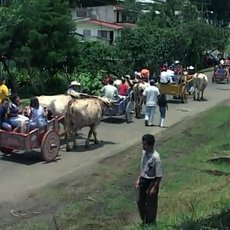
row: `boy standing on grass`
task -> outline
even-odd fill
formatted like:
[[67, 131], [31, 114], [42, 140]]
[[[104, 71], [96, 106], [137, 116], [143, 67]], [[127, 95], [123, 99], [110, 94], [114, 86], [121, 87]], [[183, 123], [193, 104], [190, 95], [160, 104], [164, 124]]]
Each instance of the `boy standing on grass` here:
[[158, 198], [159, 186], [162, 176], [161, 162], [159, 154], [154, 148], [155, 142], [155, 137], [150, 134], [145, 134], [142, 138], [142, 142], [143, 148], [141, 162], [141, 171], [140, 175], [137, 179], [135, 186], [139, 189], [139, 194], [137, 203], [139, 211], [140, 216], [144, 224], [156, 224], [157, 211], [158, 203]]

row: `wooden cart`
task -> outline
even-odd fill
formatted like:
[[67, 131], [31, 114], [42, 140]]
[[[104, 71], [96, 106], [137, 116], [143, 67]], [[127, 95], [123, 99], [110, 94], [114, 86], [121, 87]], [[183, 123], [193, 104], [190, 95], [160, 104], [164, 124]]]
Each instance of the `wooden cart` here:
[[166, 84], [158, 83], [157, 86], [158, 87], [161, 94], [172, 95], [174, 99], [180, 99], [182, 103], [186, 103], [187, 102], [188, 94], [189, 96], [188, 89], [188, 85], [193, 79], [193, 75], [187, 75], [185, 76], [180, 76], [176, 82], [175, 84]]
[[213, 83], [223, 82], [227, 82], [225, 83], [229, 84], [229, 72], [227, 68], [223, 68], [225, 69], [216, 69], [218, 70], [214, 71], [213, 75], [212, 80]]
[[59, 122], [64, 118], [62, 117], [58, 118], [56, 117], [49, 121], [48, 121], [46, 125], [40, 128], [37, 128], [25, 134], [26, 133], [7, 132], [3, 130], [0, 130], [0, 151], [5, 154], [18, 153], [14, 150], [22, 150], [26, 152], [30, 152], [35, 148], [41, 148], [41, 158], [47, 162], [53, 161], [57, 156], [60, 148], [59, 127]]
[[106, 116], [115, 117], [124, 115], [127, 123], [128, 123], [132, 122], [134, 113], [133, 114], [133, 110], [132, 112], [134, 106], [133, 105], [134, 103], [132, 99], [134, 97], [132, 96], [133, 92], [132, 92], [126, 97], [121, 99], [117, 102], [115, 102], [113, 106], [107, 110], [105, 114]]

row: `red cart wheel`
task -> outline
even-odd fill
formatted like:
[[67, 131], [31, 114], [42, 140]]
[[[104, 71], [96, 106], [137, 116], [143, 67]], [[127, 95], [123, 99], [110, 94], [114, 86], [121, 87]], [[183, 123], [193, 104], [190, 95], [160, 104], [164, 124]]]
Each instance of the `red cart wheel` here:
[[13, 151], [13, 149], [5, 148], [6, 147], [1, 147], [0, 150], [2, 153], [7, 154], [11, 154]]
[[60, 140], [59, 136], [57, 132], [53, 130], [49, 130], [48, 133], [47, 131], [43, 137], [41, 145], [41, 149], [42, 159], [46, 161], [46, 162], [50, 162], [54, 160], [57, 156], [60, 148]]

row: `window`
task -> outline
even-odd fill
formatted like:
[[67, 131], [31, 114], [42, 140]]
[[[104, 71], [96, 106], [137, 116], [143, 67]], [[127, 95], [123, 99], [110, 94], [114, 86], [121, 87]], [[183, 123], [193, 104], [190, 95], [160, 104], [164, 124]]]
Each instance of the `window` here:
[[83, 30], [83, 35], [84, 37], [88, 37], [91, 36], [91, 30]]
[[104, 38], [108, 38], [108, 31], [103, 30], [99, 30], [98, 33], [98, 37]]
[[87, 17], [87, 12], [86, 11], [82, 11], [78, 10], [77, 13], [77, 17], [83, 17], [83, 18]]

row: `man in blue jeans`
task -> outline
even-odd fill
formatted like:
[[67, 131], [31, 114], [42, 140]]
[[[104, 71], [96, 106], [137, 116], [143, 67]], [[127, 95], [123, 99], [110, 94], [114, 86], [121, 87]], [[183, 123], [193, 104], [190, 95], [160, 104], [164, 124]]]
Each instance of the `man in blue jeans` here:
[[150, 86], [147, 86], [144, 91], [143, 93], [145, 105], [146, 105], [145, 118], [145, 126], [153, 126], [153, 122], [154, 116], [156, 109], [157, 105], [158, 97], [160, 94], [159, 90], [155, 85], [155, 84], [154, 80], [150, 80]]

